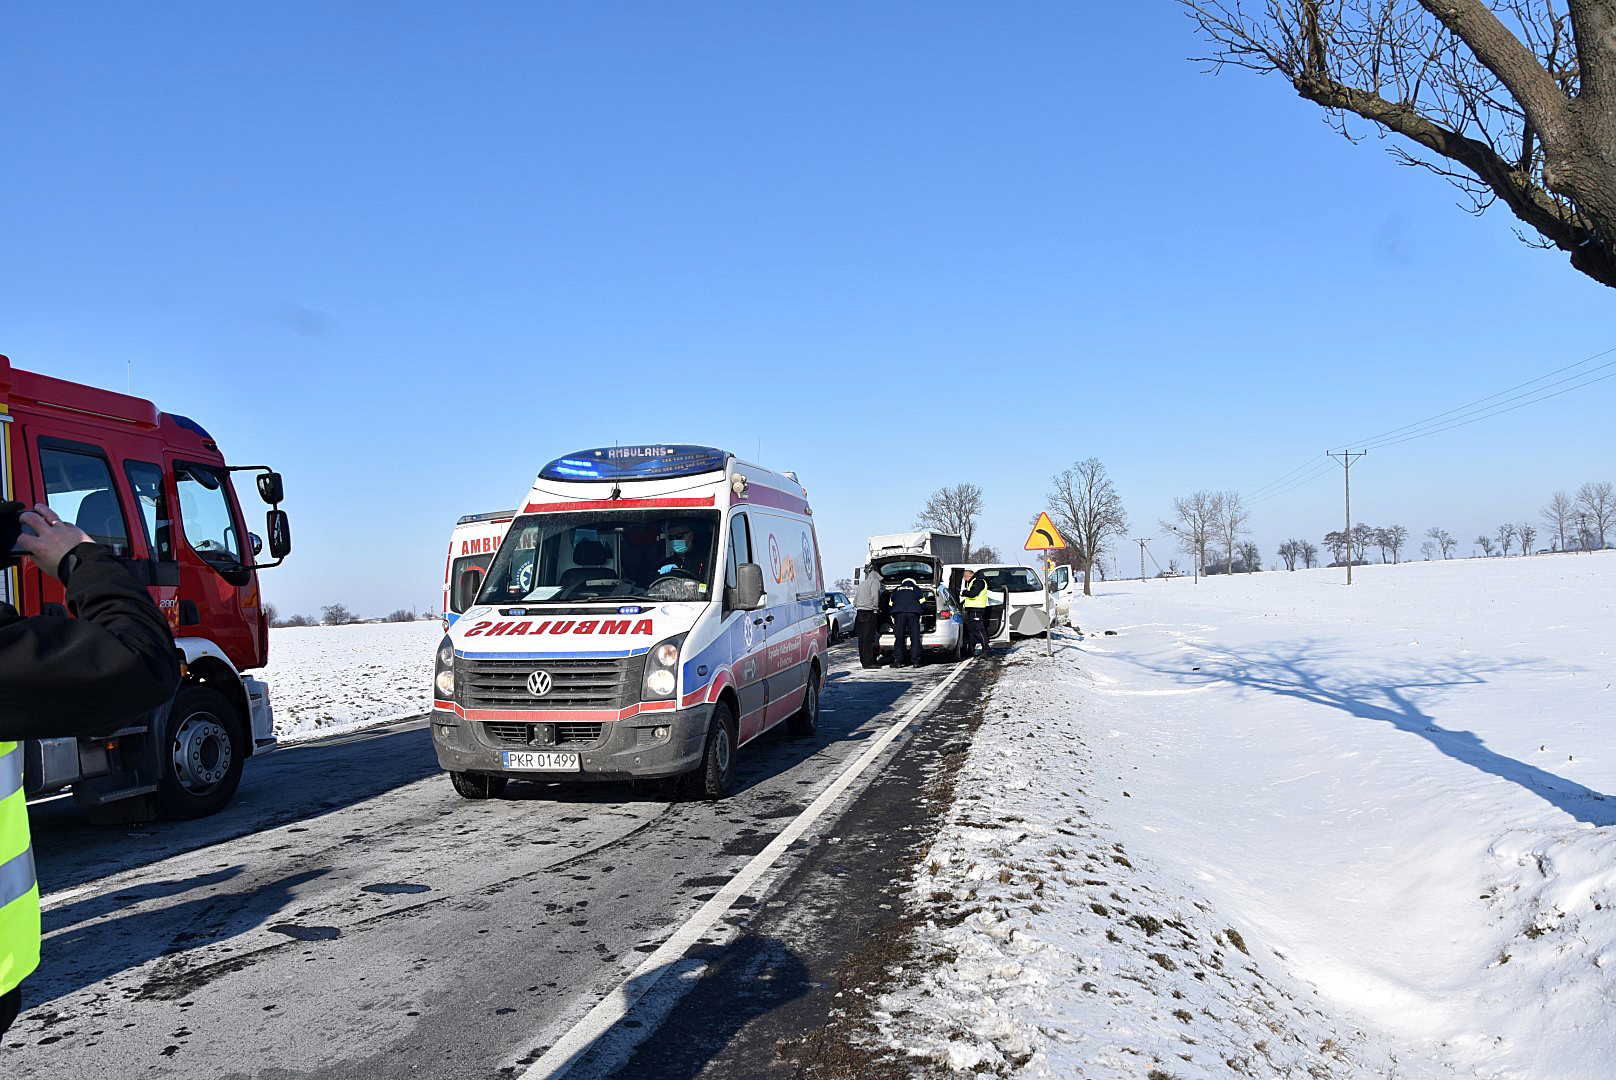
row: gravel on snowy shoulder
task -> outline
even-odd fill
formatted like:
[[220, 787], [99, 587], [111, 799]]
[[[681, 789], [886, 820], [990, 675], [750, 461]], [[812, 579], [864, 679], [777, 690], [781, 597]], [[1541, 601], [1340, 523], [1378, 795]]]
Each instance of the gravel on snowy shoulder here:
[[1428, 1075], [1430, 1066], [1411, 1068], [1349, 1020], [1327, 1014], [1310, 988], [1288, 974], [1281, 957], [1183, 882], [1128, 848], [1091, 796], [1094, 761], [1086, 742], [1093, 724], [1084, 707], [1081, 638], [1067, 634], [1047, 660], [1041, 642], [1018, 649], [1008, 660], [956, 788], [957, 798], [912, 887], [911, 902], [927, 919], [914, 958], [879, 1002], [874, 1018], [889, 1046], [920, 1062], [963, 1073], [1057, 1077], [1189, 1077], [1215, 1075], [1338, 1077]]

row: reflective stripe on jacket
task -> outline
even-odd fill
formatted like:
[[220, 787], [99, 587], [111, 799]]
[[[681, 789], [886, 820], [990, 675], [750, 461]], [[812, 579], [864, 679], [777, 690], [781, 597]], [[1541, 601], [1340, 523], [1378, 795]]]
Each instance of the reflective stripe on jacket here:
[[0, 742], [0, 995], [10, 993], [38, 966], [40, 955], [40, 916], [38, 891], [30, 842], [23, 784], [23, 750], [16, 742]]

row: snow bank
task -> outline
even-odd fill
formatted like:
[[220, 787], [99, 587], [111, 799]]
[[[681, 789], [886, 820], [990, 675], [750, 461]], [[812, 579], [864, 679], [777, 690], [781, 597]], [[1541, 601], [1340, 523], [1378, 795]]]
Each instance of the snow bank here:
[[269, 683], [277, 737], [287, 742], [430, 712], [433, 652], [444, 634], [437, 619], [417, 622], [271, 629], [269, 665], [258, 675]]
[[920, 968], [882, 1002], [892, 1044], [957, 1069], [1045, 1076], [1608, 1076], [1616, 1040], [1609, 1016], [1616, 945], [1616, 757], [1609, 630], [1616, 610], [1616, 553], [1359, 567], [1349, 590], [1339, 569], [1101, 586], [1075, 609], [1086, 635], [1048, 661], [1034, 644], [1009, 663], [958, 786], [961, 795], [914, 888], [913, 901], [931, 918]]

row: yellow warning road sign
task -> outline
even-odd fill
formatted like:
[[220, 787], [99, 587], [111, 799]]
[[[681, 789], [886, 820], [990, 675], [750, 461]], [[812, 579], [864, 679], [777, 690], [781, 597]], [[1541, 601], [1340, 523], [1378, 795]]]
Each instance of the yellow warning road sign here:
[[1023, 549], [1031, 551], [1059, 549], [1067, 548], [1067, 544], [1051, 520], [1046, 511], [1040, 515]]

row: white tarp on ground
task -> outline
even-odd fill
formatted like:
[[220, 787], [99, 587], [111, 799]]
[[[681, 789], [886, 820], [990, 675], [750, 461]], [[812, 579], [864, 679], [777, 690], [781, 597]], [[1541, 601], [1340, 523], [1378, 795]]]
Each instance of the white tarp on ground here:
[[923, 960], [881, 1004], [892, 1047], [961, 1068], [1054, 1077], [1345, 1076], [1605, 1077], [1616, 1059], [1616, 801], [1616, 552], [1359, 567], [1349, 590], [1340, 568], [1191, 580], [1104, 583], [1073, 608], [1084, 639], [1061, 638], [1053, 661], [1033, 641], [1011, 659], [959, 782], [959, 799], [914, 888], [914, 902], [933, 915]]

